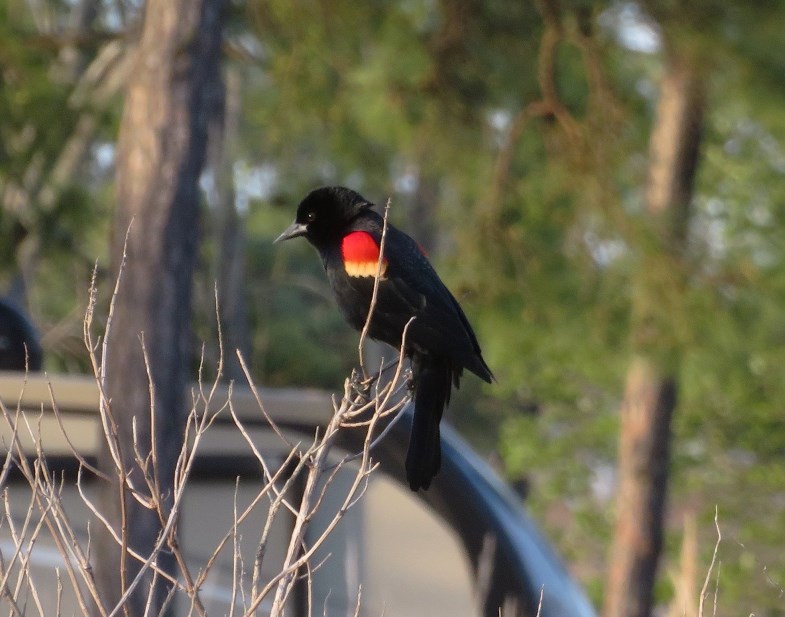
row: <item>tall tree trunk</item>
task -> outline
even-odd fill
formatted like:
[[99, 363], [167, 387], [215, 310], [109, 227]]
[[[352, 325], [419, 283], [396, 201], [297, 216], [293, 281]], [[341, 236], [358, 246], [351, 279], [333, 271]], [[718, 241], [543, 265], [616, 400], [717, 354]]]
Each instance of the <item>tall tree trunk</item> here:
[[244, 374], [236, 354], [237, 349], [241, 352], [246, 363], [251, 364], [250, 332], [248, 325], [246, 298], [245, 256], [246, 242], [243, 221], [236, 208], [233, 171], [234, 167], [230, 149], [238, 137], [242, 98], [242, 83], [239, 71], [229, 69], [226, 76], [226, 104], [211, 118], [210, 143], [208, 157], [214, 180], [213, 216], [215, 225], [216, 258], [214, 268], [214, 274], [218, 289], [219, 318], [225, 351], [223, 376], [228, 381], [244, 382]]
[[[136, 487], [145, 487], [140, 470], [134, 463], [132, 421], [142, 457], [149, 453], [154, 430], [161, 497], [171, 504], [173, 475], [184, 432], [186, 382], [188, 377], [192, 275], [196, 260], [199, 194], [198, 181], [204, 163], [210, 110], [222, 94], [215, 74], [220, 70], [221, 32], [225, 0], [148, 0], [136, 64], [129, 81], [118, 142], [116, 181], [117, 204], [112, 251], [114, 273], [116, 277], [122, 263], [124, 240], [128, 229], [127, 256], [109, 335], [105, 386], [112, 414], [117, 423], [120, 454]], [[162, 529], [160, 518], [121, 487], [109, 451], [103, 450], [98, 464], [114, 481], [101, 488], [101, 500], [105, 514], [117, 531], [125, 533], [130, 547], [142, 555], [149, 555]], [[96, 540], [96, 572], [103, 600], [114, 606], [139, 569], [139, 562], [122, 550], [104, 530]], [[142, 615], [153, 577], [149, 575], [133, 596], [126, 615]], [[151, 614], [157, 614], [170, 588], [160, 577], [156, 580]], [[157, 565], [173, 573], [174, 565], [170, 552], [164, 551], [157, 558]], [[150, 367], [154, 402], [151, 398], [140, 338], [144, 340]], [[155, 405], [155, 426], [150, 426], [151, 404]]]
[[662, 545], [671, 434], [671, 421], [677, 401], [677, 373], [679, 357], [679, 313], [685, 273], [683, 259], [695, 173], [697, 168], [704, 103], [702, 84], [698, 68], [686, 57], [672, 55], [666, 62], [656, 120], [650, 140], [649, 177], [645, 195], [649, 232], [641, 243], [641, 267], [634, 292], [632, 339], [634, 352], [628, 372], [622, 405], [619, 453], [619, 480], [616, 508], [616, 518], [603, 613], [604, 617], [647, 617], [652, 610], [654, 580]]

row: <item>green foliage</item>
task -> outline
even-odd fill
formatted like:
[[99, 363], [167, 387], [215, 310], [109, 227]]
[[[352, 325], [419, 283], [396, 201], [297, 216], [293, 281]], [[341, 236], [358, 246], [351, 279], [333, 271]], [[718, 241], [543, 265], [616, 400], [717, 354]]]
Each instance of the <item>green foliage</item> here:
[[247, 220], [248, 230], [253, 239], [249, 247], [247, 268], [249, 279], [255, 282], [249, 293], [248, 301], [251, 306], [251, 328], [253, 333], [252, 364], [257, 372], [264, 375], [264, 384], [272, 386], [300, 384], [328, 389], [334, 389], [339, 386], [343, 377], [349, 374], [356, 356], [356, 336], [343, 321], [334, 305], [329, 287], [322, 271], [321, 263], [311, 247], [304, 243], [292, 243], [284, 250], [272, 244], [272, 240], [290, 221], [293, 212], [286, 210], [285, 216], [266, 216], [261, 208], [253, 207]]
[[16, 298], [28, 304], [32, 316], [42, 331], [47, 364], [50, 369], [86, 368], [81, 335], [82, 314], [92, 269], [96, 260], [107, 255], [108, 206], [105, 189], [106, 172], [92, 160], [75, 160], [72, 174], [64, 165], [79, 129], [78, 123], [89, 111], [91, 132], [84, 147], [97, 147], [112, 126], [116, 112], [98, 109], [73, 97], [82, 72], [96, 56], [96, 46], [88, 39], [84, 48], [62, 48], [58, 38], [69, 18], [70, 5], [55, 3], [42, 3], [35, 12], [18, 2], [8, 2], [0, 8], [0, 181], [0, 295], [13, 287], [25, 289], [25, 298]]

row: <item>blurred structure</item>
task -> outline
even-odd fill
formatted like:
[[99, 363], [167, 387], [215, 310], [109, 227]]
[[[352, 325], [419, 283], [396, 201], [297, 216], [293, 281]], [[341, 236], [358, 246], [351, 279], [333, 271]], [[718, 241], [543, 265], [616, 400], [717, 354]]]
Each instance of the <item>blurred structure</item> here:
[[37, 333], [32, 325], [22, 312], [15, 307], [10, 301], [0, 298], [0, 370], [13, 371], [40, 371], [42, 367], [43, 356]]
[[[451, 428], [443, 431], [443, 468], [429, 491], [414, 494], [406, 488], [403, 467], [410, 415], [407, 411], [372, 452], [383, 473], [374, 473], [363, 500], [332, 530], [329, 541], [315, 557], [310, 591], [304, 583], [296, 588], [296, 614], [307, 615], [309, 608], [331, 615], [352, 614], [358, 601], [361, 615], [498, 617], [594, 617], [594, 610], [528, 516], [517, 497]], [[236, 516], [235, 508], [252, 500], [260, 480], [258, 462], [227, 414], [221, 414], [204, 437], [187, 492], [181, 541], [194, 572], [202, 567]], [[37, 438], [45, 445], [49, 467], [73, 471], [79, 466], [62, 431], [80, 455], [93, 460], [99, 444], [98, 391], [91, 377], [55, 376], [49, 379], [32, 375], [25, 383], [19, 409], [41, 418], [28, 425], [41, 436], [20, 435], [32, 454]], [[236, 552], [229, 547], [218, 554], [218, 560], [201, 590], [208, 614], [223, 614], [229, 611], [238, 562], [252, 564], [267, 511], [266, 501], [238, 530]], [[332, 408], [330, 396], [315, 390], [260, 389], [267, 412], [293, 442], [303, 441], [324, 423]], [[236, 386], [231, 394], [232, 406], [272, 469], [280, 465], [288, 451], [263, 418], [251, 390]], [[311, 540], [321, 534], [345, 496], [342, 474], [349, 480], [354, 474], [347, 468], [327, 487], [324, 506], [308, 531]], [[53, 577], [62, 560], [43, 533], [30, 555], [30, 565], [39, 585]], [[262, 575], [267, 580], [274, 576], [294, 522], [289, 513], [277, 518]], [[78, 496], [71, 479], [64, 486], [72, 520], [79, 522], [81, 541], [87, 542], [89, 528], [96, 524]], [[14, 373], [0, 373], [0, 398], [9, 409], [18, 402], [23, 381]], [[24, 520], [30, 490], [22, 481], [8, 484], [13, 520]], [[354, 452], [361, 432], [345, 428], [340, 448]], [[45, 609], [59, 601], [70, 615], [69, 594], [59, 599], [41, 598]], [[13, 554], [11, 538], [6, 531], [0, 532], [0, 549]], [[9, 443], [9, 427], [0, 422], [0, 443]], [[53, 412], [52, 391], [63, 423], [63, 430]], [[230, 393], [224, 389], [215, 394], [215, 402], [226, 400]], [[96, 487], [91, 482], [86, 489], [92, 494]]]

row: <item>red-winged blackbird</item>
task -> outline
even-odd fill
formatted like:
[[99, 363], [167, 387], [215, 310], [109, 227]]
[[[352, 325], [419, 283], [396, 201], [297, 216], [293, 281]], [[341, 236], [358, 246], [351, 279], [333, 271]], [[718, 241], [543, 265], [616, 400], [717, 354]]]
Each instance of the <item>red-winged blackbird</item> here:
[[[440, 467], [441, 455], [439, 423], [444, 409], [449, 402], [452, 384], [457, 388], [464, 367], [491, 384], [493, 376], [483, 357], [475, 335], [460, 306], [433, 269], [417, 242], [388, 223], [381, 276], [368, 336], [400, 349], [404, 329], [411, 317], [415, 317], [407, 331], [405, 355], [411, 359], [415, 407], [406, 462], [407, 479], [412, 490], [427, 489]], [[342, 314], [352, 327], [360, 331], [366, 323], [378, 266], [380, 244], [384, 222], [382, 217], [370, 208], [374, 205], [354, 191], [343, 187], [327, 187], [314, 190], [299, 204], [295, 221], [275, 241], [303, 236], [318, 250]]]

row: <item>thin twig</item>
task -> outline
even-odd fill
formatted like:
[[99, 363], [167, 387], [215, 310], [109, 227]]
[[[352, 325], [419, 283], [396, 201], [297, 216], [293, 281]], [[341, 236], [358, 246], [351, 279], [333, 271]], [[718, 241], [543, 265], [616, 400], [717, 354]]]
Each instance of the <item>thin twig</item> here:
[[78, 462], [80, 466], [88, 470], [97, 477], [105, 481], [110, 481], [109, 476], [88, 462], [75, 447], [70, 438], [65, 428], [62, 415], [57, 404], [51, 382], [47, 375], [47, 381], [46, 381], [53, 413], [58, 423], [62, 435], [66, 441], [71, 454]]
[[295, 446], [286, 438], [281, 430], [272, 418], [267, 412], [258, 392], [242, 354], [238, 348], [236, 353], [242, 369], [249, 385], [250, 389], [256, 400], [258, 406], [266, 421], [278, 436], [291, 450]]
[[[13, 433], [14, 440], [9, 447], [13, 448], [17, 455], [18, 468], [33, 491], [37, 505], [59, 553], [64, 556], [71, 554], [67, 546], [58, 532], [57, 522], [51, 514], [49, 503], [41, 493], [39, 489], [39, 477], [44, 461], [39, 461], [34, 470], [31, 468], [26, 456], [17, 432]], [[68, 558], [64, 562], [71, 584], [80, 607], [84, 615], [89, 613], [82, 588], [78, 583], [77, 572]], [[96, 608], [101, 615], [105, 616], [106, 612], [94, 586], [90, 585], [90, 578], [84, 578]], [[11, 423], [10, 414], [4, 403], [0, 399], [0, 411], [7, 422]], [[21, 406], [17, 407], [17, 418], [21, 416]], [[79, 572], [79, 575], [85, 577], [85, 572]], [[77, 545], [73, 550], [80, 550]]]
[[714, 516], [715, 527], [717, 531], [717, 537], [711, 562], [702, 587], [700, 595], [698, 611], [698, 617], [703, 617], [704, 602], [706, 597], [711, 574], [715, 564], [720, 543], [722, 537], [720, 528], [718, 522], [718, 507], [715, 505], [715, 518]]
[[536, 617], [540, 617], [543, 603], [544, 591], [544, 586], [545, 585], [541, 586], [538, 603], [536, 615]]
[[392, 198], [388, 198], [385, 207], [383, 219], [383, 225], [379, 249], [379, 254], [371, 299], [369, 306], [368, 313], [360, 337], [358, 347], [359, 360], [364, 380], [368, 379], [364, 360], [363, 349], [364, 343], [368, 334], [373, 315], [377, 303], [378, 290], [384, 267], [385, 258], [384, 254], [386, 237], [388, 226], [388, 217]]

